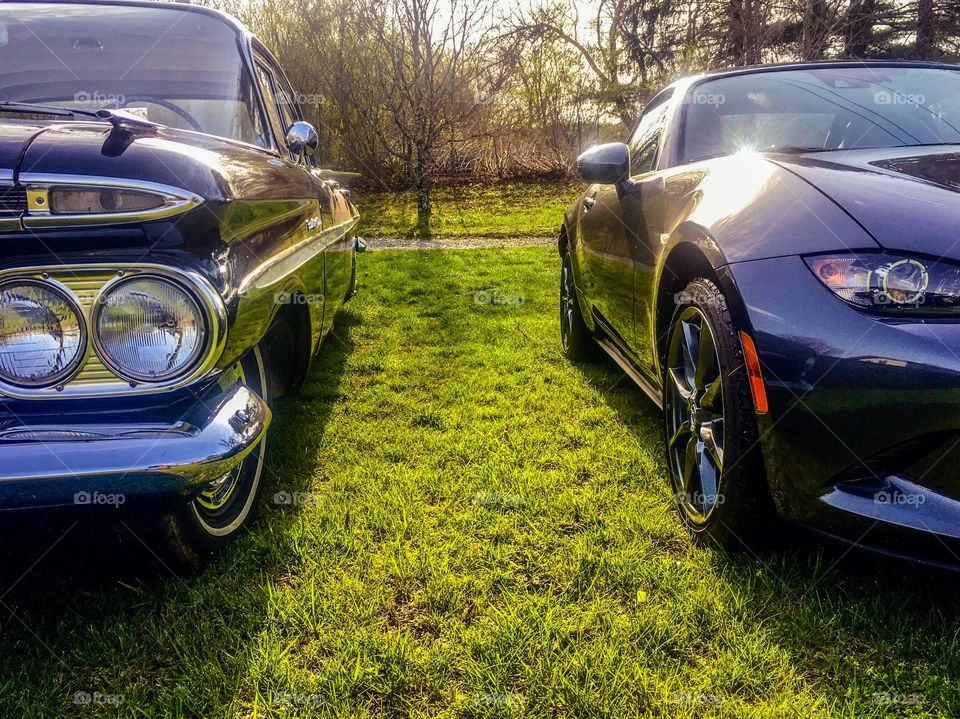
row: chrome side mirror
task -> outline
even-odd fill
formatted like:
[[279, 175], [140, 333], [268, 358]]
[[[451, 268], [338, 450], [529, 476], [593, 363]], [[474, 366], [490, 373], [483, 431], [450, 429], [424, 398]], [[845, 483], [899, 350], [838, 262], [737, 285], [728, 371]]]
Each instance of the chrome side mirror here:
[[289, 150], [294, 157], [300, 162], [306, 157], [312, 156], [317, 150], [319, 143], [318, 135], [314, 126], [307, 122], [303, 121], [297, 121], [291, 125], [287, 131], [285, 139]]

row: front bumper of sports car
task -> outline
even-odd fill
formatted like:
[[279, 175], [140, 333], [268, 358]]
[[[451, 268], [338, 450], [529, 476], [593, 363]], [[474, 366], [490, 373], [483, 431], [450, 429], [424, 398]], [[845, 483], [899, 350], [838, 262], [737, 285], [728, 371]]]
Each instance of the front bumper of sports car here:
[[960, 565], [960, 322], [948, 320], [888, 319], [862, 313], [840, 300], [818, 281], [799, 256], [737, 263], [726, 267], [739, 295], [760, 358], [770, 410], [757, 418], [767, 475], [778, 508], [785, 516], [830, 535], [883, 551]]

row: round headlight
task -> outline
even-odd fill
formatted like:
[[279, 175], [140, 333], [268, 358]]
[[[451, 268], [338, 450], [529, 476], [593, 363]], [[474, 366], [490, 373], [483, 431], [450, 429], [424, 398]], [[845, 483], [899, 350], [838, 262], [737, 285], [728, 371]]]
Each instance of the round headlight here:
[[96, 345], [103, 362], [117, 374], [136, 381], [159, 382], [181, 376], [191, 369], [204, 350], [207, 334], [206, 318], [193, 295], [177, 283], [160, 277], [142, 276], [120, 281], [110, 286], [97, 302], [93, 314]]
[[15, 280], [0, 286], [0, 379], [13, 384], [28, 387], [38, 387], [56, 384], [70, 376], [83, 360], [86, 345], [85, 330], [79, 311], [73, 301], [56, 286], [29, 280]]

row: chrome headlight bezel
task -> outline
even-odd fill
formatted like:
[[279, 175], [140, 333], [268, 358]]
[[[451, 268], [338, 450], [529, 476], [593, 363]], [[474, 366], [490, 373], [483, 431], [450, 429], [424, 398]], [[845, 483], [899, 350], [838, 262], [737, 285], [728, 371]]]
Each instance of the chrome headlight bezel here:
[[[0, 396], [26, 400], [99, 398], [146, 395], [175, 391], [216, 375], [227, 343], [229, 322], [224, 299], [208, 278], [197, 270], [165, 264], [124, 262], [107, 265], [99, 264], [41, 265], [0, 270], [0, 282], [33, 280], [45, 285], [56, 285], [79, 306], [87, 333], [86, 352], [78, 370], [59, 385], [40, 387], [25, 387], [12, 384], [0, 377]], [[162, 382], [145, 382], [122, 377], [105, 365], [96, 348], [90, 319], [94, 303], [104, 288], [123, 277], [148, 274], [161, 276], [187, 287], [210, 319], [208, 342], [198, 360], [187, 374]]]
[[19, 378], [10, 376], [0, 371], [0, 382], [10, 386], [31, 390], [36, 390], [60, 386], [76, 375], [85, 363], [88, 353], [89, 334], [86, 315], [69, 289], [54, 281], [27, 277], [12, 277], [0, 281], [0, 290], [12, 286], [35, 286], [59, 297], [69, 308], [76, 318], [80, 336], [79, 344], [76, 355], [61, 371], [37, 382], [29, 382]]
[[[187, 284], [165, 273], [149, 272], [120, 274], [102, 287], [90, 309], [90, 332], [96, 352], [103, 364], [118, 376], [131, 382], [152, 385], [168, 383], [181, 379], [192, 374], [198, 364], [209, 355], [211, 344], [215, 336], [214, 327], [215, 318], [194, 289]], [[202, 340], [187, 363], [176, 370], [162, 375], [150, 375], [133, 371], [117, 362], [103, 344], [99, 329], [100, 314], [114, 293], [125, 285], [146, 280], [153, 280], [175, 287], [193, 304], [202, 323]]]

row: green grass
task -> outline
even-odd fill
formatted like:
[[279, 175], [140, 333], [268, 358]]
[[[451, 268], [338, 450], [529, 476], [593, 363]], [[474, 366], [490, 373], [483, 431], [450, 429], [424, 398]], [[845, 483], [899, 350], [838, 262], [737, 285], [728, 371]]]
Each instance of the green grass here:
[[358, 232], [362, 237], [399, 239], [440, 237], [447, 238], [470, 237], [552, 237], [558, 234], [564, 211], [582, 189], [582, 183], [549, 183], [517, 182], [492, 185], [465, 185], [461, 187], [437, 187], [433, 194], [433, 210], [428, 227], [418, 224], [415, 193], [356, 193], [355, 198], [361, 213], [361, 222]]
[[[361, 257], [363, 292], [348, 306], [301, 395], [280, 403], [261, 518], [219, 564], [192, 578], [159, 577], [143, 584], [139, 542], [121, 526], [119, 546], [86, 536], [87, 518], [46, 554], [57, 533], [16, 532], [22, 546], [4, 566], [0, 600], [0, 717], [313, 717], [807, 717], [955, 716], [960, 710], [957, 580], [854, 554], [806, 547], [780, 554], [729, 556], [694, 547], [675, 518], [664, 477], [659, 416], [610, 363], [572, 367], [559, 354], [556, 309], [558, 258], [551, 248], [522, 249], [372, 253]], [[119, 708], [72, 701], [77, 691], [124, 697]], [[475, 303], [493, 291], [516, 301], [506, 304]], [[276, 492], [294, 497], [288, 505], [271, 501]]]

